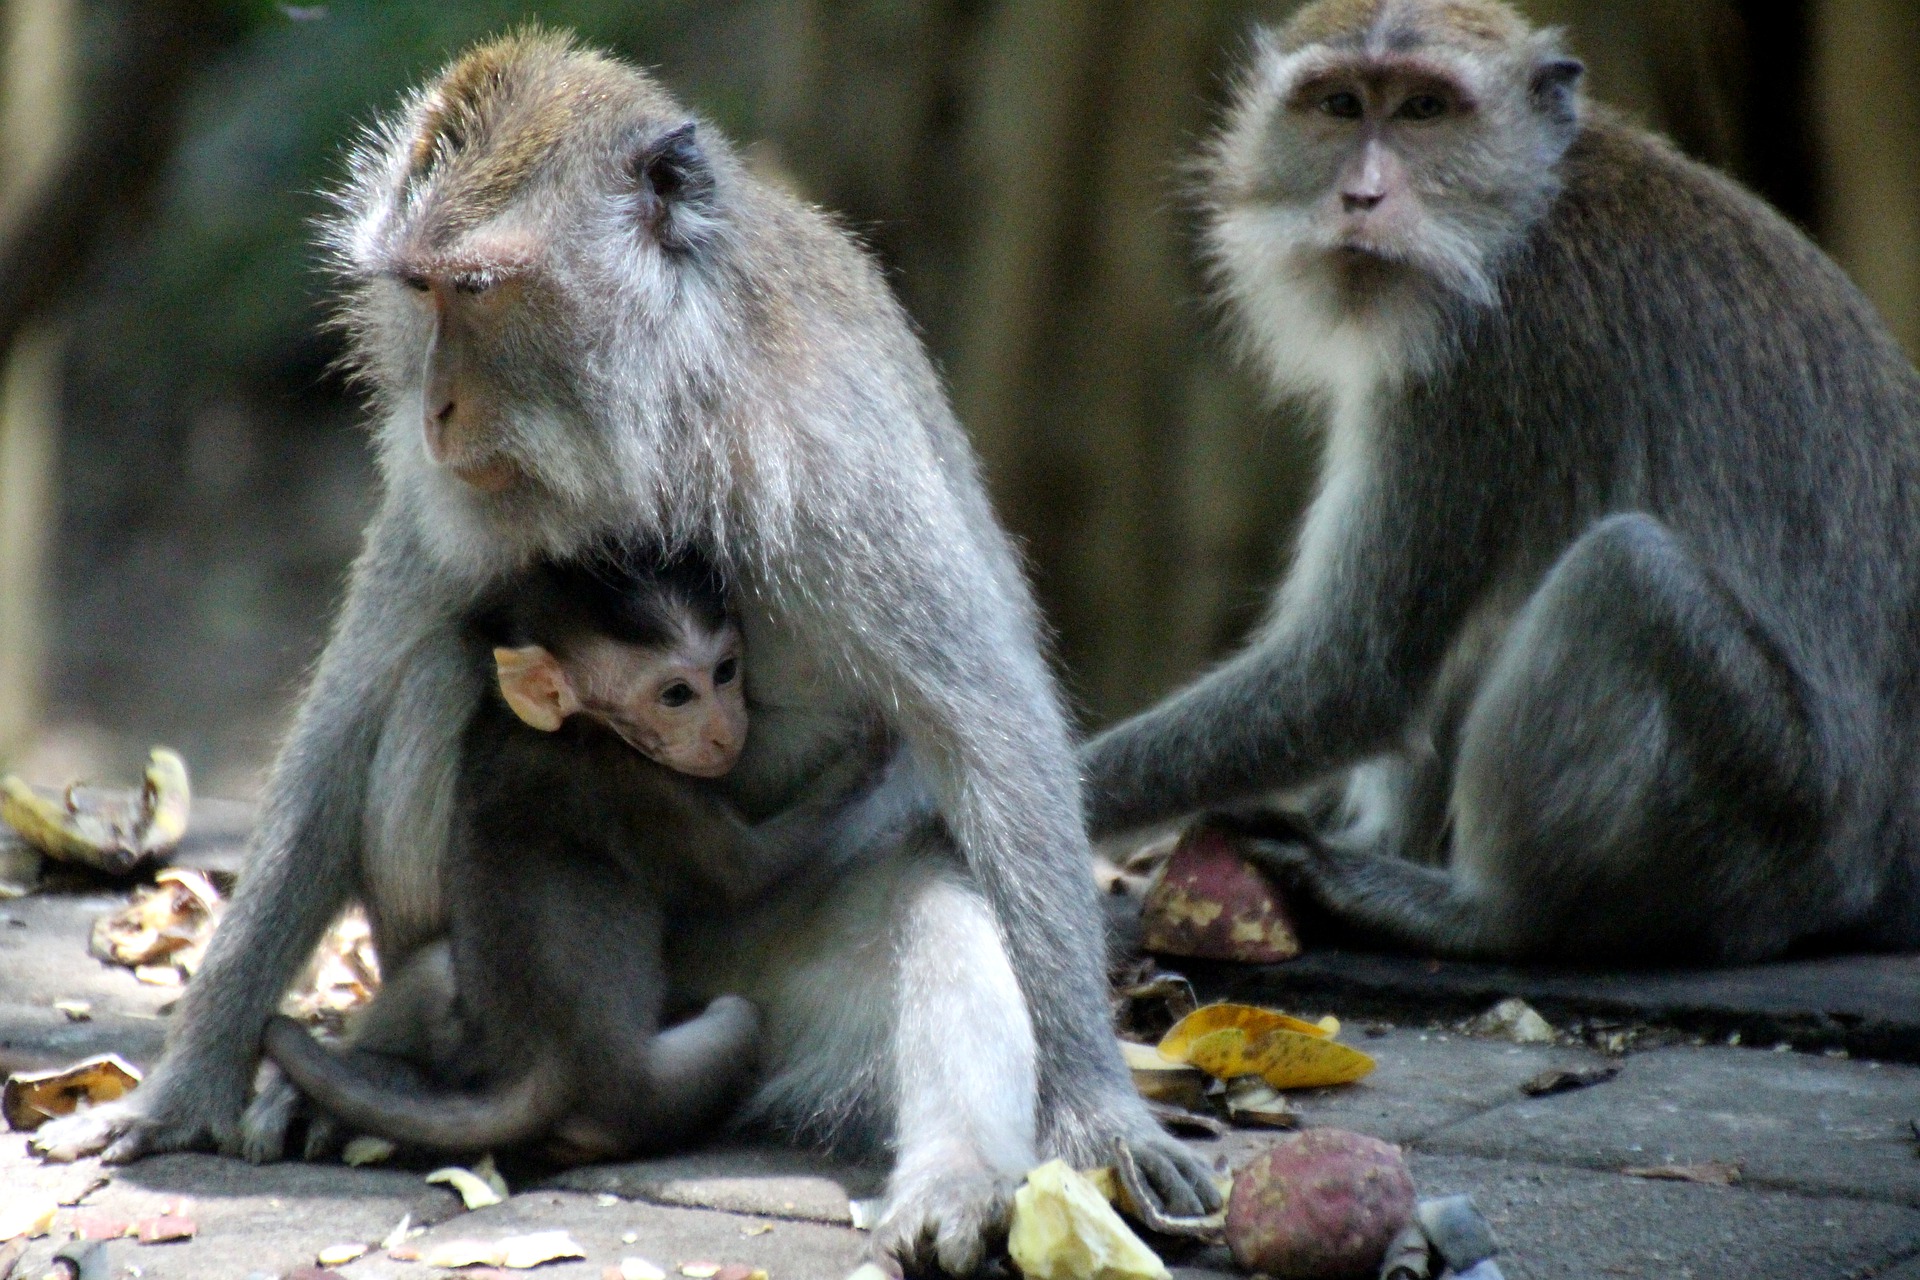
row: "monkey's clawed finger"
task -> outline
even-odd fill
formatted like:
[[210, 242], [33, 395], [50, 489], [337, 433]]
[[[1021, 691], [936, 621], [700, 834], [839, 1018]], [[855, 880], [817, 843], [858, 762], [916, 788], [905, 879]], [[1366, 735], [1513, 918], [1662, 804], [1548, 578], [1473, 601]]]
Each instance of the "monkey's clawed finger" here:
[[1114, 1140], [1115, 1168], [1143, 1223], [1162, 1234], [1189, 1235], [1197, 1233], [1192, 1224], [1181, 1220], [1202, 1219], [1220, 1208], [1220, 1195], [1202, 1163], [1183, 1148], [1171, 1143], [1150, 1145], [1129, 1143], [1124, 1137]]

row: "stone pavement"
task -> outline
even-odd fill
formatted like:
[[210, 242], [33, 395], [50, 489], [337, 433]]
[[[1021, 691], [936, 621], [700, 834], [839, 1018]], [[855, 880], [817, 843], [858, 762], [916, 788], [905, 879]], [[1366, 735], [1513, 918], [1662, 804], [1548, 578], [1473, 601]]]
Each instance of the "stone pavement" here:
[[[1348, 1127], [1404, 1144], [1422, 1195], [1470, 1192], [1501, 1234], [1508, 1277], [1868, 1277], [1920, 1280], [1920, 1164], [1910, 1119], [1920, 1115], [1920, 1067], [1862, 1057], [1862, 1045], [1910, 1058], [1920, 977], [1910, 959], [1845, 959], [1698, 975], [1579, 975], [1323, 953], [1267, 970], [1196, 971], [1205, 989], [1348, 1020], [1344, 1037], [1377, 1057], [1380, 1068], [1362, 1084], [1297, 1097], [1307, 1123]], [[82, 1212], [137, 1218], [183, 1200], [199, 1234], [180, 1244], [111, 1243], [113, 1274], [160, 1280], [281, 1275], [331, 1244], [382, 1239], [404, 1215], [430, 1230], [418, 1243], [566, 1227], [590, 1256], [528, 1274], [592, 1278], [623, 1256], [643, 1256], [669, 1269], [697, 1260], [764, 1266], [775, 1280], [840, 1280], [860, 1261], [863, 1239], [847, 1222], [847, 1198], [873, 1195], [879, 1174], [773, 1148], [731, 1147], [666, 1160], [580, 1169], [544, 1183], [517, 1183], [507, 1203], [470, 1213], [414, 1170], [290, 1165], [259, 1167], [201, 1154], [154, 1158], [120, 1170], [78, 1210], [61, 1210], [61, 1228]], [[65, 891], [0, 903], [0, 1066], [53, 1064], [110, 1048], [143, 1065], [157, 1053], [171, 996], [85, 956], [90, 921], [119, 903], [114, 893]], [[1458, 1017], [1516, 992], [1578, 1035], [1558, 1044], [1525, 1046], [1459, 1033]], [[43, 1166], [27, 1157], [23, 1135], [0, 1133], [0, 1207], [29, 1191], [76, 1191], [98, 1172], [96, 1165]], [[1537, 1099], [1519, 1087], [1544, 1069], [1610, 1063], [1621, 1067], [1613, 1080]], [[1737, 1162], [1739, 1182], [1721, 1187], [1623, 1176], [1624, 1167]], [[340, 1269], [347, 1277], [423, 1277], [442, 1273], [375, 1253]], [[1198, 1148], [1236, 1164], [1268, 1137], [1241, 1131]], [[64, 997], [91, 1000], [93, 1021], [70, 1024], [50, 1006]], [[38, 1241], [17, 1274], [40, 1277], [53, 1242]], [[1224, 1265], [1218, 1253], [1184, 1258], [1187, 1277]]]

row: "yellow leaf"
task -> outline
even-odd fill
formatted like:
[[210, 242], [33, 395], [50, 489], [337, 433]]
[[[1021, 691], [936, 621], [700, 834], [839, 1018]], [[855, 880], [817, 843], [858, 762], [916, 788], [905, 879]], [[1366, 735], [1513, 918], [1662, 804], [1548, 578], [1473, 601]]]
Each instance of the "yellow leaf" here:
[[1167, 1032], [1157, 1047], [1161, 1055], [1176, 1062], [1191, 1062], [1190, 1051], [1195, 1040], [1223, 1030], [1236, 1029], [1251, 1039], [1273, 1030], [1284, 1029], [1315, 1037], [1330, 1037], [1339, 1031], [1338, 1019], [1324, 1018], [1318, 1023], [1307, 1022], [1269, 1009], [1233, 1003], [1216, 1003], [1194, 1010]]
[[1252, 1039], [1237, 1028], [1226, 1028], [1197, 1038], [1187, 1050], [1191, 1064], [1222, 1080], [1256, 1075], [1277, 1089], [1316, 1087], [1353, 1082], [1372, 1072], [1376, 1062], [1364, 1053], [1319, 1034], [1310, 1035], [1287, 1028], [1277, 1028]]

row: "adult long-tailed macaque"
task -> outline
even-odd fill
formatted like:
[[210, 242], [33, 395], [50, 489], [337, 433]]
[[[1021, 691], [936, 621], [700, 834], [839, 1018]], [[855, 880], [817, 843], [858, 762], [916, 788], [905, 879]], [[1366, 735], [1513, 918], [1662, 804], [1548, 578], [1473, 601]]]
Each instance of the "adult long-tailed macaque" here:
[[[673, 1013], [661, 950], [671, 919], [684, 912], [720, 912], [752, 902], [803, 860], [817, 860], [836, 844], [835, 816], [857, 798], [872, 769], [821, 781], [826, 793], [751, 827], [699, 779], [719, 779], [733, 768], [748, 738], [740, 634], [717, 574], [696, 560], [615, 546], [563, 565], [542, 561], [504, 586], [473, 626], [496, 671], [498, 697], [482, 698], [463, 736], [451, 842], [443, 872], [449, 919], [449, 956], [413, 960], [400, 999], [422, 1010], [403, 1018], [388, 1010], [343, 1054], [330, 1053], [285, 1017], [268, 1023], [266, 1051], [319, 1109], [322, 1132], [342, 1124], [421, 1148], [471, 1153], [531, 1142], [566, 1163], [659, 1149], [714, 1128], [756, 1066], [758, 1015], [745, 1000], [722, 994], [701, 1013], [661, 1033], [662, 1013]], [[444, 975], [446, 994], [407, 991]], [[267, 1091], [250, 1110], [284, 1103]]]
[[1346, 818], [1319, 840], [1269, 840], [1262, 856], [1340, 921], [1387, 943], [1456, 955], [1630, 961], [1759, 959], [1806, 940], [1920, 945], [1920, 718], [1920, 379], [1863, 298], [1797, 230], [1739, 186], [1581, 99], [1580, 65], [1504, 5], [1478, 0], [1324, 0], [1262, 40], [1205, 166], [1213, 266], [1246, 348], [1279, 392], [1315, 399], [1326, 419], [1321, 483], [1269, 621], [1245, 651], [1165, 703], [1099, 736], [1086, 747], [1090, 820], [1102, 832], [1328, 779], [1347, 769]]
[[111, 1157], [209, 1144], [235, 1150], [266, 1019], [327, 922], [350, 897], [367, 902], [381, 956], [398, 966], [445, 928], [440, 873], [462, 728], [483, 689], [460, 641], [460, 619], [485, 589], [541, 554], [562, 559], [610, 535], [693, 549], [738, 587], [755, 729], [727, 790], [749, 816], [771, 815], [883, 721], [902, 744], [858, 837], [756, 915], [710, 937], [716, 973], [737, 962], [751, 980], [730, 986], [762, 1010], [768, 1076], [749, 1108], [796, 1126], [832, 1124], [892, 1141], [894, 1168], [874, 1247], [906, 1262], [969, 1269], [1003, 1218], [1008, 1183], [1040, 1153], [1099, 1164], [1124, 1142], [1172, 1213], [1217, 1202], [1205, 1164], [1160, 1130], [1133, 1089], [1109, 1025], [1076, 762], [1038, 641], [1030, 598], [931, 365], [874, 263], [830, 220], [746, 172], [726, 143], [639, 71], [546, 34], [523, 34], [475, 48], [409, 101], [360, 151], [330, 240], [347, 280], [344, 320], [354, 361], [374, 396], [385, 491], [338, 622], [274, 773], [247, 877], [178, 1014], [167, 1056], [125, 1102], [44, 1131], [40, 1146], [60, 1155], [110, 1142]]

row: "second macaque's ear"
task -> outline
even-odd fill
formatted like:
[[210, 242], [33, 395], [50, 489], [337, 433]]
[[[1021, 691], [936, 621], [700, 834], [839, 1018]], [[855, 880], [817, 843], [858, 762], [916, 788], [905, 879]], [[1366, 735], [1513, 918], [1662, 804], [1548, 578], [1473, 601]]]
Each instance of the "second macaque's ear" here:
[[540, 646], [525, 646], [516, 648], [500, 647], [493, 650], [500, 692], [516, 716], [530, 727], [546, 732], [556, 731], [567, 717], [581, 710], [581, 705], [563, 666], [548, 650]]

